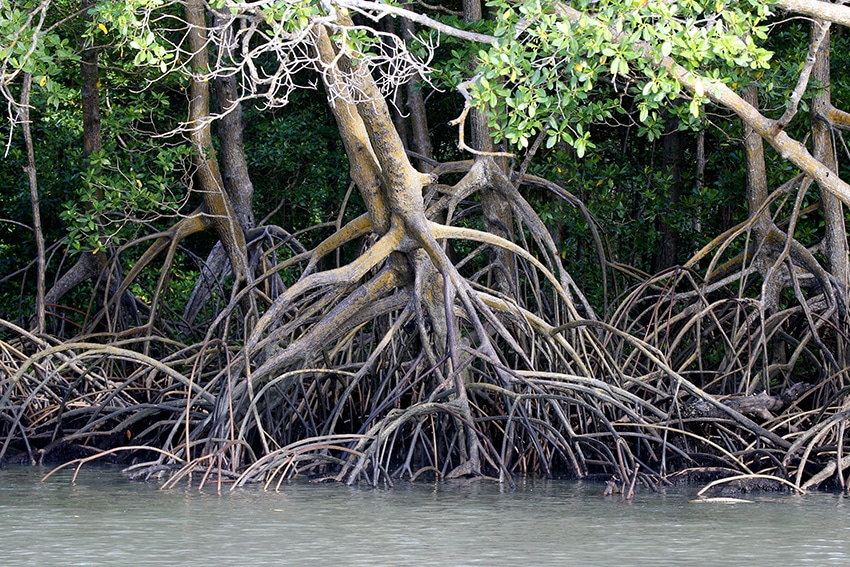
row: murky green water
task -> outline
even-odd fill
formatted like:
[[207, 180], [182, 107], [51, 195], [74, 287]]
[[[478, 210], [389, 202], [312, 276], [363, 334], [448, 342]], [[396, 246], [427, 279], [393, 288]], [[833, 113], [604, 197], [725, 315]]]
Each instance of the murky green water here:
[[661, 494], [642, 492], [631, 502], [601, 495], [601, 485], [561, 481], [527, 481], [511, 492], [494, 484], [455, 485], [399, 484], [392, 490], [359, 489], [336, 485], [287, 484], [279, 493], [265, 493], [258, 486], [217, 494], [214, 487], [201, 493], [191, 487], [161, 492], [156, 484], [125, 481], [117, 469], [86, 468], [74, 486], [70, 484], [70, 472], [57, 474], [43, 484], [38, 481], [45, 470], [22, 467], [0, 468], [0, 565], [204, 565], [370, 565], [404, 566], [439, 565], [535, 566], [556, 565], [850, 565], [850, 499], [832, 494], [750, 496], [752, 504], [690, 503], [696, 489], [673, 489]]

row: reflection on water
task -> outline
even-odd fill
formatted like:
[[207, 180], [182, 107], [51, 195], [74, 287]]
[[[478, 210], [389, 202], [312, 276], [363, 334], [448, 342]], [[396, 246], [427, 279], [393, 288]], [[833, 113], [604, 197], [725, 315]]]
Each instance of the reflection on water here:
[[217, 494], [214, 486], [202, 493], [190, 488], [160, 491], [158, 485], [125, 481], [117, 469], [84, 468], [75, 486], [70, 484], [71, 472], [62, 471], [41, 485], [39, 478], [46, 470], [26, 467], [0, 468], [0, 563], [7, 566], [28, 565], [388, 565], [488, 565], [747, 565], [850, 564], [850, 509], [847, 498], [833, 494], [749, 496], [753, 504], [691, 503], [695, 488], [675, 488], [662, 493], [639, 492], [631, 503], [616, 497], [603, 497], [601, 485], [577, 482], [528, 480], [513, 491], [485, 482], [468, 486], [399, 483], [389, 491], [330, 485], [286, 484], [279, 493], [264, 493], [258, 486]]

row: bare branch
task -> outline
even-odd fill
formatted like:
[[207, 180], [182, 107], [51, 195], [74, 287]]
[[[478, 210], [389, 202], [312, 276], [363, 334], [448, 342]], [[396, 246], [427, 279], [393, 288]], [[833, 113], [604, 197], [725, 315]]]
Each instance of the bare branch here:
[[461, 115], [448, 123], [453, 126], [458, 126], [458, 148], [464, 151], [467, 151], [475, 155], [497, 157], [515, 158], [514, 154], [506, 152], [490, 152], [477, 150], [470, 147], [465, 143], [465, 133], [464, 135], [466, 117], [473, 107], [468, 87], [479, 78], [477, 76], [460, 84], [455, 89], [462, 94], [465, 100], [465, 104]]
[[826, 110], [826, 117], [829, 123], [834, 127], [843, 130], [850, 130], [850, 113], [830, 105]]
[[493, 36], [458, 29], [435, 20], [425, 15], [392, 5], [366, 0], [338, 0], [336, 4], [357, 11], [377, 21], [386, 15], [400, 16], [449, 36], [471, 41], [493, 45], [499, 40]]
[[817, 54], [824, 40], [828, 35], [831, 22], [818, 23], [819, 29], [818, 35], [811, 42], [804, 66], [799, 76], [797, 85], [789, 98], [787, 105], [786, 110], [781, 118], [777, 120], [777, 126], [784, 129], [797, 112], [799, 102], [806, 90], [811, 73], [817, 58]]
[[846, 26], [850, 26], [850, 7], [839, 4], [834, 4], [817, 0], [778, 0], [775, 5], [783, 10], [808, 16], [821, 20], [832, 22]]

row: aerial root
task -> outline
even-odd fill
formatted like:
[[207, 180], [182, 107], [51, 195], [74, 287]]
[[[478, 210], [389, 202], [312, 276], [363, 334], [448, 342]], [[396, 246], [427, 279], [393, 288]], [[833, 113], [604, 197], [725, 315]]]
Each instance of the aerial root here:
[[[744, 483], [776, 478], [778, 486], [804, 490], [831, 482], [846, 488], [845, 472], [846, 374], [843, 314], [833, 287], [814, 293], [786, 269], [797, 304], [776, 310], [745, 294], [747, 278], [757, 273], [749, 257], [721, 280], [701, 280], [694, 264], [639, 281], [605, 321], [592, 314], [559, 261], [557, 248], [526, 206], [513, 195], [514, 240], [447, 223], [464, 217], [482, 180], [467, 179], [425, 213], [394, 221], [355, 261], [322, 271], [318, 262], [370, 228], [362, 216], [311, 250], [304, 250], [267, 269], [261, 281], [282, 268], [301, 267], [302, 276], [269, 300], [261, 316], [240, 336], [227, 332], [243, 297], [261, 292], [257, 279], [236, 293], [224, 309], [217, 311], [206, 340], [191, 346], [156, 337], [104, 346], [88, 341], [55, 345], [6, 324], [11, 339], [0, 345], [0, 361], [9, 372], [0, 381], [2, 451], [38, 457], [38, 451], [61, 443], [111, 451], [118, 441], [134, 443], [120, 454], [156, 446], [159, 455], [134, 473], [168, 475], [168, 487], [200, 474], [200, 485], [259, 482], [271, 490], [296, 477], [375, 485], [401, 478], [497, 478], [509, 484], [516, 475], [535, 474], [617, 479], [616, 486], [628, 496], [639, 483], [656, 484], [691, 476], [703, 482], [729, 475]], [[497, 247], [515, 259], [510, 289], [497, 285], [487, 251]], [[704, 250], [713, 271], [722, 253]], [[807, 257], [788, 253], [792, 265]], [[728, 237], [746, 236], [747, 227]]]

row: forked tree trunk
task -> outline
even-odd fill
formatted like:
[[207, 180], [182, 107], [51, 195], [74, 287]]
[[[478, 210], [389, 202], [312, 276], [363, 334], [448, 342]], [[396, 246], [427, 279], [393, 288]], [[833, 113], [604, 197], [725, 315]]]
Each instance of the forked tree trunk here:
[[245, 236], [225, 187], [212, 141], [211, 128], [209, 116], [210, 100], [210, 85], [204, 78], [209, 72], [208, 44], [206, 34], [205, 4], [199, 0], [189, 0], [185, 7], [186, 20], [189, 26], [188, 35], [190, 49], [192, 53], [191, 68], [195, 75], [192, 79], [190, 89], [189, 118], [190, 138], [195, 151], [196, 169], [195, 177], [203, 196], [203, 212], [223, 245], [230, 260], [237, 286], [248, 280], [249, 276]]
[[[442, 292], [424, 293], [418, 297], [432, 317], [435, 334], [441, 335], [450, 358], [447, 374], [451, 375], [461, 419], [461, 429], [466, 439], [464, 461], [455, 474], [479, 473], [479, 448], [462, 373], [456, 371], [460, 366], [455, 310], [457, 275], [432, 231], [432, 225], [425, 215], [423, 188], [432, 182], [430, 175], [419, 172], [411, 164], [385, 101], [364, 65], [353, 66], [337, 52], [326, 31], [320, 27], [316, 32], [316, 47], [320, 58], [326, 66], [325, 79], [333, 112], [349, 159], [351, 174], [364, 200], [373, 230], [379, 238], [368, 254], [389, 257], [386, 268], [324, 317], [304, 336], [264, 363], [253, 375], [266, 375], [281, 364], [303, 364], [328, 344], [328, 339], [360, 318], [360, 312], [369, 312], [370, 305], [393, 292], [397, 286], [410, 286], [415, 282], [441, 281]], [[416, 273], [415, 278], [405, 277], [406, 266], [412, 267]], [[256, 334], [248, 339], [248, 345], [256, 344], [260, 336]], [[339, 14], [341, 23], [347, 26], [351, 23], [344, 14]], [[349, 272], [350, 267], [338, 272], [340, 277]], [[399, 264], [400, 256], [409, 258]]]
[[[245, 234], [226, 187], [212, 139], [210, 109], [209, 61], [205, 4], [199, 0], [188, 0], [183, 8], [187, 25], [187, 43], [191, 53], [190, 68], [192, 74], [189, 91], [190, 95], [187, 126], [194, 153], [196, 190], [202, 194], [202, 203], [197, 210], [178, 221], [145, 251], [130, 271], [119, 289], [122, 294], [129, 284], [163, 251], [167, 252], [154, 295], [148, 328], [152, 331], [152, 325], [157, 315], [156, 307], [167, 282], [178, 244], [189, 235], [209, 228], [213, 229], [229, 261], [234, 278], [234, 292], [251, 281]], [[240, 170], [238, 164], [234, 169], [234, 185], [240, 188], [240, 198], [246, 202], [248, 193], [245, 189], [244, 180], [239, 178]], [[246, 314], [255, 312], [251, 295], [245, 295], [242, 307]], [[252, 222], [250, 213], [245, 213], [240, 221], [248, 224]], [[227, 149], [232, 149], [233, 137], [227, 145]]]
[[[220, 144], [220, 155], [223, 187], [232, 205], [234, 215], [244, 235], [249, 235], [255, 225], [253, 202], [254, 189], [248, 169], [243, 140], [243, 126], [242, 105], [239, 99], [238, 85], [235, 75], [217, 75], [214, 82], [218, 112], [223, 115], [217, 121], [216, 133]], [[221, 287], [230, 264], [228, 255], [223, 245], [223, 241], [219, 241], [208, 254], [192, 293], [184, 309], [183, 322], [192, 326], [198, 314], [217, 289]], [[233, 47], [233, 30], [228, 27], [218, 33], [229, 36], [220, 46], [218, 57], [226, 62], [232, 55], [227, 51]], [[214, 18], [218, 26], [226, 26], [228, 20], [216, 14]]]

